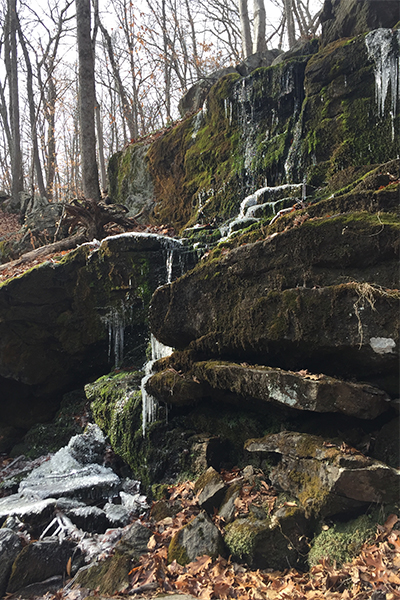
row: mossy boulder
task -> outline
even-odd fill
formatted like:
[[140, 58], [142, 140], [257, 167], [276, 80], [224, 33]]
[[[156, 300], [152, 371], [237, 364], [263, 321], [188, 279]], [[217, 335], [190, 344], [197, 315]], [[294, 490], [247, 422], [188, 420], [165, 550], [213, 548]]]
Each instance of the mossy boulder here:
[[[261, 287], [263, 278], [257, 276], [262, 264], [261, 260], [253, 261], [254, 273], [250, 267], [250, 261], [238, 261], [239, 257], [252, 252], [253, 247], [244, 252], [238, 252], [230, 264], [222, 261], [188, 275], [171, 286], [164, 286], [155, 293], [151, 307], [151, 319], [153, 332], [162, 342], [181, 349], [189, 345], [201, 356], [229, 358], [240, 361], [262, 362], [292, 370], [307, 369], [311, 371], [347, 377], [355, 376], [368, 381], [378, 381], [383, 388], [394, 393], [397, 388], [396, 377], [398, 369], [399, 296], [397, 290], [387, 290], [367, 284], [349, 283], [318, 288], [300, 287], [279, 291]], [[262, 255], [262, 248], [256, 247], [253, 257]], [[387, 341], [387, 347], [380, 349], [379, 344]]]
[[270, 472], [271, 481], [274, 486], [297, 497], [308, 515], [332, 515], [367, 507], [370, 503], [389, 504], [397, 502], [400, 476], [398, 471], [363, 454], [338, 440], [327, 440], [318, 436], [294, 432], [284, 431], [278, 434], [270, 434], [258, 440], [249, 440], [246, 444], [246, 449], [250, 452], [259, 452], [276, 453], [282, 456], [281, 461]]
[[262, 520], [255, 519], [250, 516], [246, 518], [238, 518], [226, 527], [225, 542], [229, 551], [235, 559], [244, 560], [254, 568], [280, 570], [284, 570], [288, 568], [304, 568], [304, 556], [307, 551], [307, 538], [310, 533], [310, 524], [305, 517], [304, 510], [298, 507], [283, 507], [277, 511], [274, 517]]
[[[98, 248], [87, 243], [59, 260], [48, 261], [0, 285], [0, 420], [3, 424], [26, 429], [39, 421], [48, 421], [54, 414], [60, 403], [63, 393], [78, 386], [89, 379], [109, 371], [115, 361], [118, 365], [124, 356], [133, 364], [143, 365], [148, 335], [147, 310], [153, 291], [167, 280], [166, 255], [181, 246], [180, 242], [154, 235], [126, 234], [105, 239]], [[175, 253], [175, 267], [179, 262]]]
[[329, 527], [327, 526], [317, 535], [314, 538], [308, 556], [308, 562], [311, 567], [318, 564], [323, 559], [328, 560], [331, 565], [335, 564], [339, 567], [346, 562], [350, 562], [360, 551], [362, 545], [370, 539], [373, 539], [376, 532], [376, 524], [369, 515], [361, 515], [355, 519], [342, 523], [337, 523]]
[[83, 588], [87, 588], [93, 590], [97, 590], [102, 594], [112, 595], [126, 591], [129, 587], [130, 583], [129, 578], [129, 573], [132, 567], [132, 560], [128, 555], [117, 553], [115, 555], [107, 558], [103, 561], [90, 565], [89, 568], [81, 569], [78, 573], [75, 579], [75, 583], [80, 585]]
[[[317, 40], [313, 40], [289, 53], [281, 54], [271, 66], [256, 68], [249, 74], [230, 73], [218, 80], [210, 89], [204, 108], [161, 134], [149, 145], [140, 143], [130, 146], [111, 160], [112, 197], [118, 201], [122, 189], [129, 189], [143, 178], [135, 173], [147, 166], [147, 177], [154, 187], [154, 208], [152, 219], [159, 224], [169, 221], [178, 229], [186, 229], [195, 224], [219, 224], [238, 215], [241, 200], [265, 185], [274, 186], [284, 183], [301, 183], [305, 180], [315, 188], [321, 187], [344, 170], [388, 161], [398, 156], [400, 151], [398, 131], [400, 115], [389, 109], [390, 92], [385, 106], [378, 107], [375, 92], [379, 87], [379, 68], [368, 52], [364, 32], [370, 29], [378, 12], [371, 21], [364, 9], [370, 2], [351, 1], [349, 9], [344, 1], [339, 3], [350, 22], [342, 26], [352, 32], [320, 48]], [[396, 33], [386, 29], [393, 38], [393, 48], [396, 53]], [[386, 16], [389, 23], [393, 21], [393, 5]], [[362, 5], [359, 15], [348, 16]], [[383, 14], [376, 22], [386, 22]]]
[[143, 435], [142, 418], [142, 403], [140, 389], [140, 374], [133, 372], [110, 373], [85, 387], [95, 421], [109, 438], [114, 451], [118, 455], [128, 464], [145, 489], [149, 489], [153, 483], [170, 483], [176, 480], [178, 476], [194, 476], [200, 469], [228, 467], [243, 463], [244, 458], [243, 443], [251, 436], [258, 436], [268, 431], [276, 431], [283, 416], [272, 409], [262, 416], [246, 407], [225, 405], [223, 410], [213, 402], [203, 397], [200, 404], [193, 406], [169, 406], [167, 418], [165, 405], [161, 402], [157, 410], [156, 421], [148, 426]]

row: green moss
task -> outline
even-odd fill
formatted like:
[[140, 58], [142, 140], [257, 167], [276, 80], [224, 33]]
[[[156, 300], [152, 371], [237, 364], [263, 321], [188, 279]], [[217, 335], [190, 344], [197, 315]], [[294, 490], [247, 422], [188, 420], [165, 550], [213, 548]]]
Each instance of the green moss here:
[[88, 569], [79, 572], [76, 579], [76, 583], [85, 588], [96, 590], [101, 594], [112, 595], [126, 590], [129, 586], [129, 573], [131, 566], [131, 559], [127, 556], [116, 553], [116, 554], [102, 562], [93, 565]]
[[374, 536], [376, 529], [376, 525], [368, 515], [362, 515], [356, 519], [346, 523], [339, 523], [322, 532], [314, 538], [308, 557], [310, 567], [315, 565], [325, 558], [331, 565], [335, 563], [339, 567], [344, 563], [351, 561], [353, 557], [359, 554], [360, 549], [363, 544]]
[[327, 500], [329, 495], [329, 489], [323, 485], [319, 477], [315, 475], [294, 470], [290, 472], [289, 477], [298, 488], [297, 496], [307, 515], [317, 515]]
[[253, 559], [253, 553], [256, 546], [258, 537], [269, 527], [266, 521], [257, 521], [250, 517], [245, 519], [238, 519], [225, 527], [225, 543], [228, 548], [230, 554], [235, 558], [247, 561], [251, 563]]
[[184, 547], [179, 543], [180, 535], [180, 530], [178, 532], [174, 534], [169, 545], [168, 550], [168, 563], [172, 563], [175, 559], [177, 563], [183, 566], [191, 562]]

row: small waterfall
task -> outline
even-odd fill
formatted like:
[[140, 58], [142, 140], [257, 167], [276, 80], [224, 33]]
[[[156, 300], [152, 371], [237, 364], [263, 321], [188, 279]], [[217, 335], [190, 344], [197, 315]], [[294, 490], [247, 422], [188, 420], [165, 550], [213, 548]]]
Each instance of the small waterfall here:
[[[170, 283], [178, 277], [184, 274], [188, 267], [193, 267], [195, 262], [194, 255], [189, 249], [185, 249], [184, 243], [177, 239], [150, 233], [132, 232], [127, 232], [104, 238], [101, 242], [94, 241], [89, 244], [94, 247], [90, 256], [97, 256], [99, 261], [103, 259], [101, 251], [105, 243], [114, 241], [120, 238], [129, 239], [133, 250], [137, 244], [139, 251], [158, 250], [164, 258], [164, 267], [158, 273], [158, 285]], [[107, 313], [100, 318], [108, 330], [108, 358], [115, 368], [121, 367], [124, 356], [125, 329], [132, 323], [132, 310], [129, 291], [119, 304], [107, 307]], [[129, 279], [129, 290], [132, 288], [132, 279]], [[141, 286], [135, 283], [137, 290], [141, 291]]]
[[375, 65], [374, 71], [375, 77], [375, 91], [378, 108], [378, 116], [383, 117], [385, 113], [385, 105], [390, 83], [391, 93], [391, 102], [390, 113], [392, 121], [392, 139], [394, 139], [394, 122], [397, 112], [397, 103], [400, 96], [400, 30], [393, 31], [389, 29], [380, 28], [367, 34], [365, 40], [369, 58], [373, 60]]
[[142, 426], [143, 436], [145, 436], [147, 425], [155, 421], [157, 416], [158, 401], [146, 391], [145, 386], [150, 377], [152, 376], [154, 363], [161, 358], [168, 356], [175, 350], [171, 347], [166, 346], [160, 342], [151, 333], [151, 360], [145, 364], [145, 375], [141, 382], [142, 404]]

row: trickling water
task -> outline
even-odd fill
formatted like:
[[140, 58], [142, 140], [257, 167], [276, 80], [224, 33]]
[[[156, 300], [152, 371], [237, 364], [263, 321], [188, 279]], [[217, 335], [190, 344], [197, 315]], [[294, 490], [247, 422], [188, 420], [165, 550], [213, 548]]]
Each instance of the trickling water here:
[[400, 96], [400, 30], [394, 31], [387, 29], [380, 28], [367, 34], [365, 40], [368, 52], [369, 58], [373, 60], [375, 65], [374, 71], [375, 77], [375, 91], [378, 108], [378, 116], [383, 117], [385, 113], [385, 105], [390, 83], [391, 93], [391, 102], [390, 113], [392, 121], [392, 140], [394, 137], [394, 120], [397, 114], [397, 103]]
[[154, 363], [161, 358], [168, 356], [173, 353], [173, 348], [165, 345], [160, 342], [151, 333], [151, 359], [145, 366], [145, 375], [141, 382], [142, 404], [142, 426], [143, 436], [145, 436], [147, 425], [155, 421], [157, 416], [158, 402], [153, 396], [146, 391], [145, 386], [150, 377], [152, 376]]

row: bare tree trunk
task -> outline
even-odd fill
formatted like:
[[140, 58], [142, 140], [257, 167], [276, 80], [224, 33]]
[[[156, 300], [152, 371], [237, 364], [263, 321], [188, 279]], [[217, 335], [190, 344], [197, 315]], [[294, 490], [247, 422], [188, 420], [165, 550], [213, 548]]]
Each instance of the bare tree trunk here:
[[18, 81], [17, 46], [16, 38], [17, 26], [16, 0], [8, 0], [7, 7], [5, 41], [5, 59], [6, 67], [9, 83], [9, 98], [10, 128], [12, 139], [12, 144], [10, 149], [12, 174], [12, 187], [11, 191], [13, 208], [19, 207], [19, 194], [23, 189], [23, 174], [21, 145], [20, 124], [19, 98]]
[[54, 187], [56, 168], [56, 151], [55, 128], [55, 106], [57, 98], [57, 94], [54, 80], [51, 74], [48, 80], [48, 95], [45, 112], [45, 118], [48, 124], [47, 143], [47, 153], [46, 160], [47, 164], [46, 183], [46, 194], [49, 201], [52, 201], [54, 197]]
[[130, 137], [132, 140], [138, 137], [137, 125], [129, 103], [116, 61], [111, 37], [106, 29], [101, 22], [99, 16], [98, 11], [96, 11], [96, 20], [106, 44], [108, 55], [118, 92], [120, 96], [123, 109], [123, 113], [129, 130]]
[[239, 0], [239, 10], [241, 27], [242, 39], [242, 45], [243, 57], [246, 58], [252, 54], [252, 44], [250, 24], [248, 12], [247, 0]]
[[[36, 174], [36, 179], [39, 193], [41, 197], [46, 197], [46, 191], [43, 178], [42, 167], [40, 160], [39, 153], [37, 129], [37, 122], [36, 111], [33, 88], [33, 78], [32, 67], [29, 55], [19, 21], [17, 17], [17, 23], [19, 39], [23, 51], [27, 72], [27, 90], [29, 110], [31, 131], [31, 138], [34, 170]], [[32, 178], [32, 185], [33, 183], [33, 176]]]
[[253, 52], [263, 52], [266, 48], [266, 13], [264, 4], [264, 0], [254, 0], [254, 39]]
[[284, 7], [286, 19], [286, 24], [288, 39], [289, 48], [292, 48], [294, 45], [296, 40], [295, 29], [294, 15], [293, 6], [293, 0], [284, 0]]
[[79, 99], [80, 133], [83, 190], [85, 197], [100, 201], [100, 193], [96, 155], [95, 116], [95, 90], [94, 67], [94, 58], [91, 37], [91, 27], [90, 0], [76, 0], [77, 39], [79, 62]]
[[98, 151], [100, 167], [100, 173], [101, 187], [102, 191], [105, 191], [107, 187], [107, 180], [105, 160], [104, 153], [104, 145], [103, 130], [101, 118], [101, 111], [99, 103], [96, 103], [95, 111], [96, 123], [97, 135], [98, 147]]

